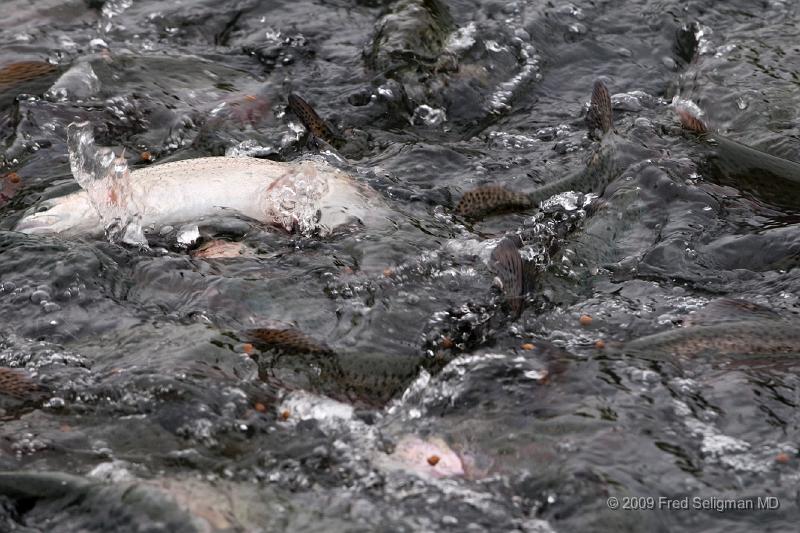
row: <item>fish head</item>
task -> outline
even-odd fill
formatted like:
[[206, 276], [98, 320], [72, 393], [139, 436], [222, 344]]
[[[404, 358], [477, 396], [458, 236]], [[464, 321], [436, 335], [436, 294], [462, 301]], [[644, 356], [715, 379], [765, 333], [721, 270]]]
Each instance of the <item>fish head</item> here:
[[21, 232], [31, 234], [63, 234], [67, 235], [74, 234], [102, 232], [103, 226], [96, 212], [89, 202], [85, 194], [79, 193], [44, 201], [26, 214], [18, 223], [15, 229]]

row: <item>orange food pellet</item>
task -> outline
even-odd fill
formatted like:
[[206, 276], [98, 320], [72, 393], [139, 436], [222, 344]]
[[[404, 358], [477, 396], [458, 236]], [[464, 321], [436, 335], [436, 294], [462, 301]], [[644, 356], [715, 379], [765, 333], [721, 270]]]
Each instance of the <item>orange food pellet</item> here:
[[257, 412], [262, 413], [266, 412], [266, 406], [262, 403], [258, 402], [254, 404], [254, 408]]
[[387, 269], [384, 269], [383, 274], [384, 277], [391, 277], [394, 273], [393, 269], [389, 268], [385, 268]]
[[428, 465], [435, 466], [440, 461], [440, 457], [437, 455], [432, 455], [427, 458]]
[[7, 178], [10, 182], [15, 184], [20, 182], [21, 180], [20, 176], [15, 172], [12, 172], [6, 175]]
[[595, 348], [597, 349], [601, 349], [601, 350], [605, 348], [605, 344], [604, 340], [600, 339], [598, 339], [595, 343]]
[[581, 325], [584, 326], [588, 326], [592, 324], [592, 317], [589, 315], [583, 314], [585, 315], [581, 315], [579, 320]]
[[285, 421], [286, 419], [287, 421], [290, 416], [290, 414], [288, 410], [285, 410], [280, 413], [280, 418]]
[[790, 462], [790, 455], [784, 452], [779, 452], [781, 453], [778, 453], [775, 459], [778, 463], [782, 464], [786, 464]]
[[451, 349], [454, 345], [454, 343], [452, 339], [448, 336], [443, 336], [441, 342], [441, 347], [447, 349]]
[[148, 151], [145, 151], [141, 152], [140, 156], [143, 161], [150, 161], [152, 158], [152, 154]]
[[254, 349], [254, 348], [253, 344], [249, 343], [244, 343], [241, 348], [244, 353], [249, 354], [253, 353]]
[[535, 345], [531, 343], [525, 343], [521, 345], [521, 348], [524, 350], [533, 350], [535, 347]]
[[246, 100], [251, 102], [257, 100], [257, 97], [254, 95], [247, 95], [243, 98]]

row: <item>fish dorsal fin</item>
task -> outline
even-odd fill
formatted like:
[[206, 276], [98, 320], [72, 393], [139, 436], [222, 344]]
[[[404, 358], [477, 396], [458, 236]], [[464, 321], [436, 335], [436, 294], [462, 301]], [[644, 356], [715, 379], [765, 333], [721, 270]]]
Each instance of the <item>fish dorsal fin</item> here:
[[600, 138], [611, 130], [613, 126], [612, 107], [609, 91], [604, 82], [600, 80], [596, 80], [593, 87], [590, 106], [587, 115], [587, 122], [591, 137]]
[[781, 315], [767, 307], [744, 300], [731, 298], [722, 298], [709, 302], [706, 306], [687, 317], [683, 325], [700, 326], [715, 324], [722, 322], [736, 322], [756, 320], [782, 320]]
[[678, 108], [676, 112], [683, 128], [699, 135], [707, 134], [708, 130], [707, 125], [697, 116], [686, 108]]
[[476, 188], [466, 192], [457, 204], [455, 211], [458, 215], [466, 217], [478, 217], [487, 213], [530, 208], [533, 204], [526, 194], [521, 193], [507, 189], [501, 186], [493, 186], [489, 185]]
[[315, 110], [301, 97], [294, 93], [290, 93], [288, 97], [288, 103], [289, 107], [300, 120], [312, 136], [322, 140], [329, 144], [334, 145], [341, 140], [341, 136], [336, 133], [327, 121], [321, 118]]
[[524, 272], [523, 263], [518, 249], [519, 239], [506, 237], [496, 246], [491, 255], [491, 266], [501, 281], [503, 294], [508, 305], [514, 316], [519, 316], [522, 310], [524, 286]]

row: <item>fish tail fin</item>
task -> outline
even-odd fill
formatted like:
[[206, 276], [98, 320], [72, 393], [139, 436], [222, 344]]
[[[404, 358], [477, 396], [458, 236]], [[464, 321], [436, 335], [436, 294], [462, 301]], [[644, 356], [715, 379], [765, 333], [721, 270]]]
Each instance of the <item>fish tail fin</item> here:
[[290, 93], [288, 97], [288, 106], [300, 120], [311, 135], [328, 143], [333, 144], [336, 138], [327, 122], [318, 115], [311, 105], [307, 103], [304, 99], [295, 93]]
[[591, 134], [595, 135], [597, 130], [601, 130], [599, 137], [611, 131], [613, 124], [612, 105], [608, 89], [604, 82], [600, 80], [596, 80], [593, 87], [590, 106], [587, 115], [587, 121]]
[[524, 267], [519, 251], [519, 239], [504, 238], [491, 253], [492, 266], [502, 284], [502, 291], [506, 302], [514, 317], [518, 317], [522, 311], [524, 296]]
[[501, 186], [483, 186], [466, 192], [459, 201], [455, 209], [456, 214], [467, 217], [477, 218], [488, 213], [518, 209], [529, 209], [533, 204], [528, 195], [509, 190]]
[[706, 124], [702, 120], [689, 110], [684, 108], [678, 108], [676, 112], [683, 128], [699, 135], [707, 133], [708, 129]]

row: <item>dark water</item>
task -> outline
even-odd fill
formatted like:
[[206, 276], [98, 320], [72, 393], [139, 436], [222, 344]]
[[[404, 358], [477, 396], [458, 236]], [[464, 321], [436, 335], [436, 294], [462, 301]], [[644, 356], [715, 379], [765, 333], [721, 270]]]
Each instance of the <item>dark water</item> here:
[[[707, 354], [680, 358], [661, 353], [621, 355], [614, 345], [678, 326], [716, 299], [734, 297], [770, 308], [763, 335], [793, 322], [800, 306], [800, 193], [788, 186], [778, 202], [713, 171], [707, 160], [713, 148], [680, 131], [671, 103], [675, 95], [698, 104], [712, 129], [787, 159], [800, 161], [800, 12], [791, 1], [470, 2], [466, 1], [214, 1], [8, 1], [1, 24], [0, 131], [4, 145], [4, 183], [0, 243], [0, 365], [20, 369], [0, 393], [0, 471], [0, 500], [0, 531], [793, 531], [798, 521], [800, 363], [793, 355]], [[294, 90], [350, 138], [341, 149], [394, 214], [388, 227], [350, 227], [326, 239], [286, 235], [236, 216], [200, 223], [201, 234], [245, 243], [247, 257], [205, 260], [182, 250], [173, 233], [153, 231], [149, 253], [103, 242], [27, 236], [11, 230], [26, 208], [77, 188], [69, 172], [64, 128], [73, 120], [91, 120], [98, 142], [124, 151], [132, 166], [230, 152], [290, 161], [306, 150], [300, 124], [284, 104]], [[584, 126], [585, 103], [598, 76], [616, 96], [613, 181], [591, 207], [569, 194], [549, 210], [497, 216], [472, 224], [451, 216], [462, 192], [485, 183], [526, 191], [584, 168], [593, 149]], [[521, 234], [527, 299], [520, 313], [505, 303], [489, 257], [507, 233]], [[712, 498], [756, 501], [775, 496], [781, 508], [719, 511]], [[651, 511], [608, 509], [607, 498], [637, 497]], [[687, 510], [658, 509], [660, 497], [689, 502]], [[715, 321], [741, 311], [711, 304]], [[712, 509], [694, 509], [696, 496]]]

